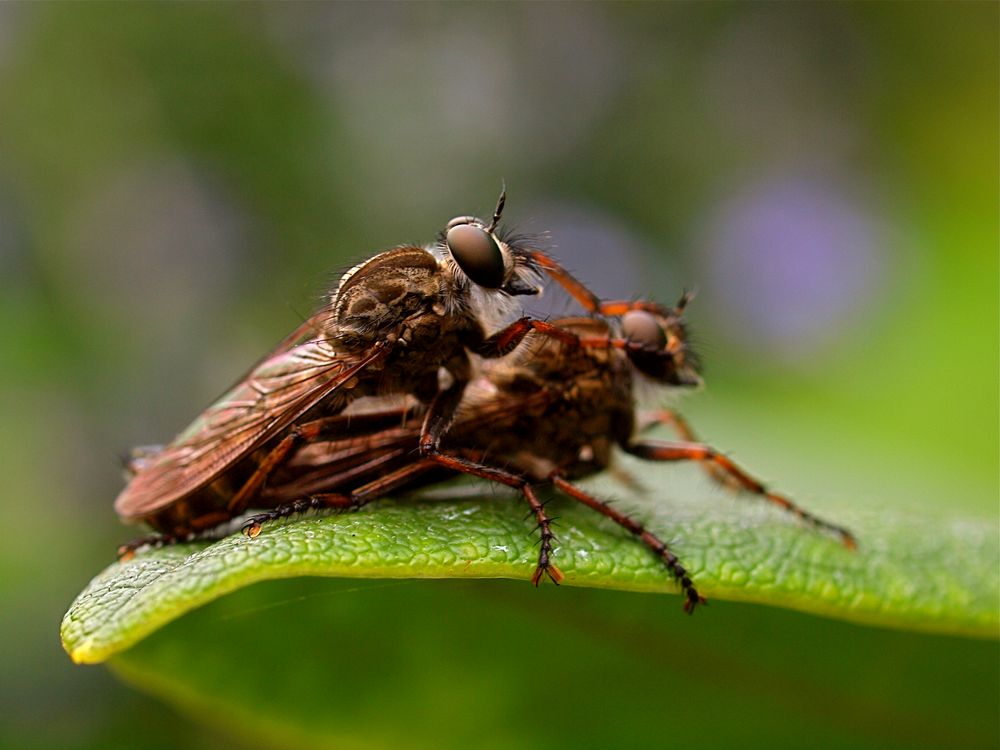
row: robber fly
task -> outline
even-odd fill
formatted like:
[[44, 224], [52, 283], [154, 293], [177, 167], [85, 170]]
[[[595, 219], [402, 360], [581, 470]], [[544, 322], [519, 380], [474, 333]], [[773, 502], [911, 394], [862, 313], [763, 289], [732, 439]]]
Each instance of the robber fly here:
[[[356, 508], [393, 490], [412, 488], [460, 472], [515, 487], [529, 504], [542, 538], [533, 581], [536, 585], [546, 576], [557, 584], [563, 577], [553, 560], [551, 521], [535, 490], [545, 484], [611, 519], [641, 541], [661, 560], [682, 587], [688, 613], [704, 601], [681, 562], [661, 538], [633, 518], [575, 485], [572, 481], [609, 468], [614, 446], [648, 461], [700, 461], [712, 477], [734, 489], [750, 492], [839, 537], [844, 545], [853, 549], [856, 541], [848, 530], [819, 518], [766, 487], [713, 448], [698, 442], [689, 426], [676, 412], [664, 410], [645, 416], [637, 411], [634, 393], [636, 381], [643, 378], [663, 386], [684, 388], [701, 384], [698, 362], [689, 347], [683, 312], [691, 296], [685, 295], [673, 309], [646, 302], [588, 302], [592, 312], [604, 313], [604, 318], [565, 318], [552, 323], [572, 336], [572, 341], [530, 334], [513, 355], [485, 363], [480, 376], [468, 386], [454, 421], [437, 452], [417, 454], [421, 419], [407, 407], [370, 412], [342, 440], [312, 444], [286, 467], [266, 496], [275, 509], [247, 518], [243, 530], [254, 537], [268, 521], [316, 507]], [[680, 435], [678, 441], [644, 440], [639, 434], [653, 423], [670, 424]]]
[[[472, 375], [470, 353], [489, 359], [512, 351], [530, 330], [566, 338], [560, 329], [525, 316], [491, 334], [487, 334], [513, 307], [513, 297], [540, 293], [543, 272], [578, 296], [583, 288], [553, 260], [517, 237], [496, 231], [506, 199], [502, 193], [490, 223], [468, 215], [451, 220], [434, 245], [402, 246], [378, 254], [349, 270], [321, 307], [165, 447], [137, 452], [130, 464], [131, 479], [116, 500], [114, 509], [125, 522], [145, 522], [158, 533], [122, 546], [123, 557], [146, 543], [170, 543], [219, 526], [255, 505], [268, 477], [308, 442], [337, 435], [344, 423], [338, 416], [350, 402], [362, 398], [404, 393], [427, 407], [420, 430], [421, 451], [434, 452]], [[441, 388], [442, 372], [450, 383]]]

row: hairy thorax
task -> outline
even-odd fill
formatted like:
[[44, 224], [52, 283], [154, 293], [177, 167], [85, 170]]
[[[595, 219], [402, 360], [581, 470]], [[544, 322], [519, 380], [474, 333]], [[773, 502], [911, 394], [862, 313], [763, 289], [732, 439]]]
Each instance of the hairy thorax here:
[[403, 247], [380, 254], [346, 273], [335, 295], [332, 337], [337, 348], [352, 353], [363, 352], [379, 342], [386, 342], [393, 347], [390, 355], [370, 369], [376, 376], [367, 378], [360, 388], [364, 395], [409, 392], [426, 401], [436, 393], [439, 368], [444, 367], [455, 375], [464, 375], [468, 368], [463, 346], [483, 337], [479, 323], [455, 303], [456, 282], [449, 269], [423, 248]]

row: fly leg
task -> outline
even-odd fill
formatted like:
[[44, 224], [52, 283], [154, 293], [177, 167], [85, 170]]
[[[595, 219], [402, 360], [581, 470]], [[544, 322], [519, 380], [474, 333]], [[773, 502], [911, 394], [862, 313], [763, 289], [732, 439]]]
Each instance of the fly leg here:
[[603, 301], [559, 263], [541, 251], [532, 251], [530, 256], [538, 265], [589, 313], [610, 317], [617, 317], [634, 310], [642, 310], [663, 315], [680, 315], [694, 296], [694, 292], [686, 291], [674, 309], [667, 308], [657, 303], [642, 300], [624, 301]]
[[[557, 585], [563, 578], [563, 574], [551, 561], [554, 536], [551, 530], [551, 522], [529, 481], [525, 477], [457, 456], [441, 453], [439, 448], [441, 439], [450, 426], [468, 381], [468, 359], [447, 368], [456, 378], [452, 385], [438, 393], [428, 410], [422, 427], [418, 445], [422, 459], [450, 470], [479, 477], [507, 485], [519, 491], [528, 503], [535, 518], [541, 535], [541, 542], [537, 566], [531, 580], [536, 587], [546, 575]], [[549, 323], [524, 317], [481, 342], [474, 350], [483, 357], [500, 357], [514, 350], [529, 332], [534, 331], [551, 337], [570, 347], [577, 347], [581, 344], [578, 336]]]
[[422, 460], [427, 463], [445, 468], [458, 473], [464, 473], [508, 486], [516, 490], [524, 497], [537, 523], [536, 527], [540, 533], [540, 545], [537, 563], [531, 578], [533, 585], [538, 586], [543, 578], [547, 577], [558, 586], [565, 576], [552, 561], [555, 536], [551, 529], [552, 518], [547, 515], [543, 504], [538, 497], [530, 480], [524, 476], [458, 456], [434, 451]]
[[233, 517], [222, 511], [217, 511], [200, 514], [185, 527], [177, 528], [170, 532], [157, 532], [139, 537], [119, 546], [117, 553], [118, 560], [123, 562], [132, 558], [137, 550], [144, 548], [158, 548], [200, 540], [215, 540], [223, 538], [229, 534], [231, 530], [227, 524]]
[[518, 346], [528, 333], [533, 331], [555, 339], [570, 347], [578, 347], [580, 343], [580, 337], [553, 324], [528, 317], [522, 317], [484, 340], [472, 348], [476, 353], [486, 358], [495, 358], [503, 356], [511, 352]]
[[[553, 582], [558, 583], [563, 579], [563, 574], [551, 561], [554, 537], [550, 527], [552, 519], [546, 513], [534, 490], [532, 483], [523, 476], [457, 456], [441, 453], [431, 453], [425, 460], [434, 462], [453, 471], [468, 474], [507, 485], [519, 491], [524, 496], [536, 518], [541, 535], [541, 545], [537, 567], [531, 580], [537, 586], [546, 574]], [[550, 478], [556, 488], [568, 496], [588, 506], [611, 519], [634, 535], [651, 549], [664, 563], [679, 582], [686, 597], [684, 608], [689, 613], [706, 600], [696, 590], [685, 569], [663, 541], [636, 521], [606, 503], [586, 493], [557, 474], [553, 474]]]
[[[411, 412], [408, 407], [357, 415], [336, 415], [318, 419], [295, 426], [280, 442], [265, 455], [251, 475], [233, 496], [225, 510], [199, 517], [197, 527], [189, 529], [186, 533], [155, 533], [136, 538], [120, 546], [116, 554], [121, 561], [130, 559], [136, 551], [144, 547], [157, 548], [190, 541], [218, 539], [227, 535], [226, 522], [243, 512], [264, 491], [267, 480], [290, 460], [301, 447], [318, 441], [328, 434], [341, 435], [348, 424], [356, 431], [360, 428], [378, 435], [378, 430], [387, 423], [395, 423], [406, 419]], [[338, 500], [342, 496], [331, 493], [322, 493], [278, 506], [283, 511], [274, 517], [282, 517], [314, 508], [351, 506]], [[351, 478], [347, 470], [331, 468], [330, 475], [345, 482]], [[371, 469], [367, 464], [351, 467], [357, 474]], [[363, 434], [353, 439], [359, 443], [372, 438]], [[386, 457], [386, 448], [392, 448], [391, 444], [379, 448], [382, 458]], [[398, 458], [400, 451], [388, 454], [388, 460]], [[132, 461], [141, 460], [145, 457], [134, 453]]]
[[427, 472], [443, 468], [459, 473], [465, 473], [501, 483], [517, 489], [525, 498], [536, 520], [541, 539], [537, 565], [530, 581], [538, 586], [544, 576], [558, 584], [564, 575], [552, 561], [554, 536], [551, 527], [552, 519], [547, 514], [531, 483], [524, 477], [456, 456], [436, 454], [413, 461], [373, 481], [346, 494], [332, 493], [316, 494], [250, 517], [243, 523], [242, 532], [253, 538], [259, 535], [263, 524], [282, 518], [310, 510], [325, 509], [354, 510], [398, 488], [408, 486]]
[[304, 513], [310, 510], [329, 509], [347, 510], [352, 509], [352, 502], [350, 496], [334, 493], [317, 493], [251, 516], [245, 520], [241, 528], [242, 532], [251, 539], [255, 538], [260, 534], [263, 524], [287, 517]]
[[822, 519], [804, 509], [785, 496], [767, 489], [765, 485], [747, 473], [731, 460], [708, 445], [689, 441], [661, 441], [647, 440], [633, 443], [624, 447], [626, 451], [640, 458], [656, 461], [698, 461], [714, 467], [727, 476], [726, 484], [735, 483], [739, 489], [754, 494], [796, 516], [809, 525], [836, 535], [844, 546], [850, 549], [856, 549], [857, 541], [853, 534], [845, 528]]
[[596, 311], [605, 316], [612, 317], [621, 316], [630, 311], [644, 311], [669, 317], [680, 316], [695, 295], [694, 291], [687, 290], [683, 294], [674, 308], [669, 308], [655, 302], [644, 300], [618, 301], [604, 301], [596, 300], [597, 307]]
[[[467, 356], [463, 354], [447, 364], [444, 368], [455, 378], [450, 386], [437, 393], [427, 411], [421, 431], [419, 446], [421, 455], [427, 456], [438, 451], [441, 439], [450, 426], [471, 376], [471, 367]], [[485, 358], [499, 358], [513, 351], [529, 333], [534, 332], [550, 337], [569, 347], [575, 348], [580, 346], [581, 340], [577, 335], [550, 323], [526, 317], [522, 317], [494, 334], [471, 347], [476, 354]]]
[[370, 429], [375, 429], [385, 420], [403, 420], [407, 414], [407, 410], [388, 410], [368, 415], [335, 415], [314, 420], [293, 426], [290, 431], [263, 459], [248, 479], [228, 503], [227, 510], [230, 518], [242, 513], [259, 494], [269, 476], [285, 464], [296, 451], [304, 445], [318, 441], [330, 434], [337, 435], [343, 432], [345, 426], [353, 419], [361, 423], [372, 422], [365, 425]]
[[[640, 423], [637, 431], [644, 431], [661, 424], [672, 429], [682, 441], [689, 443], [700, 443], [699, 439], [687, 420], [677, 412], [671, 409], [662, 409], [640, 415]], [[730, 491], [738, 492], [745, 489], [735, 476], [725, 470], [716, 462], [708, 460], [699, 461], [701, 467], [710, 478]]]
[[125, 561], [131, 558], [138, 549], [145, 547], [158, 548], [192, 540], [217, 538], [219, 533], [218, 529], [230, 519], [241, 513], [252, 499], [256, 497], [268, 476], [285, 461], [294, 450], [301, 445], [304, 438], [302, 428], [293, 428], [263, 459], [246, 481], [231, 499], [224, 513], [211, 514], [201, 519], [201, 529], [182, 534], [174, 533], [156, 533], [137, 538], [120, 546], [117, 552], [119, 561]]
[[558, 474], [554, 474], [550, 477], [555, 488], [564, 494], [609, 518], [644, 543], [665, 565], [679, 583], [685, 596], [684, 609], [688, 614], [692, 613], [697, 605], [706, 603], [706, 599], [698, 593], [689, 576], [687, 571], [663, 541], [637, 521], [616, 509], [605, 501], [600, 500], [567, 481]]
[[[437, 468], [437, 464], [430, 460], [424, 459], [411, 462], [372, 481], [352, 491], [345, 493], [317, 493], [298, 500], [280, 505], [271, 510], [256, 514], [246, 519], [242, 527], [243, 533], [252, 538], [258, 537], [263, 524], [311, 510], [332, 509], [343, 511], [356, 510], [393, 490], [411, 483], [427, 472]], [[331, 486], [337, 484], [343, 478], [331, 477], [330, 482]]]

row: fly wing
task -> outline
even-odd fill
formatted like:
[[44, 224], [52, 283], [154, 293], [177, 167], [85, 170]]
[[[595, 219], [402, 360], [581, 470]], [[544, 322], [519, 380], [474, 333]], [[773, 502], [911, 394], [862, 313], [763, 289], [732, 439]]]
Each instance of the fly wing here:
[[168, 505], [211, 482], [236, 462], [282, 431], [320, 401], [334, 394], [356, 375], [388, 353], [388, 345], [377, 344], [363, 354], [354, 356], [336, 352], [326, 340], [316, 339], [277, 353], [257, 366], [249, 375], [204, 412], [169, 445], [139, 465], [137, 473], [115, 501], [115, 510], [124, 520], [136, 520]]
[[[329, 311], [321, 310], [308, 318], [245, 371], [237, 382], [243, 382], [250, 379], [263, 364], [320, 335], [328, 323]], [[150, 445], [148, 446], [136, 446], [123, 459], [124, 468], [129, 479], [135, 476], [145, 467], [154, 463], [156, 456], [164, 450], [165, 445]], [[217, 399], [216, 404], [220, 403], [231, 394], [227, 391]]]
[[312, 340], [322, 338], [323, 332], [329, 327], [331, 314], [330, 310], [324, 308], [314, 313], [258, 360], [241, 376], [240, 381], [248, 380], [263, 364], [287, 352], [300, 345]]

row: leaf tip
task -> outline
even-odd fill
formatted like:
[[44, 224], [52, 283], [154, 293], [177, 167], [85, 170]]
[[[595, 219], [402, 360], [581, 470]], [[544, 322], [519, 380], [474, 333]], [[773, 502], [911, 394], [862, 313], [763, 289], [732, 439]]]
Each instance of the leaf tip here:
[[72, 661], [76, 664], [93, 664], [98, 663], [104, 660], [103, 654], [93, 648], [93, 643], [90, 639], [72, 648], [63, 643]]

